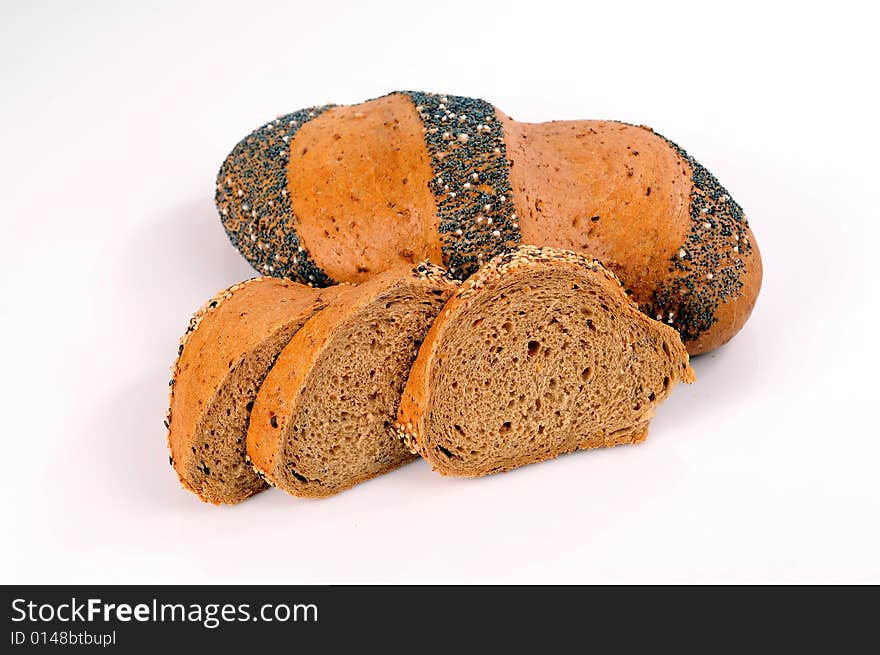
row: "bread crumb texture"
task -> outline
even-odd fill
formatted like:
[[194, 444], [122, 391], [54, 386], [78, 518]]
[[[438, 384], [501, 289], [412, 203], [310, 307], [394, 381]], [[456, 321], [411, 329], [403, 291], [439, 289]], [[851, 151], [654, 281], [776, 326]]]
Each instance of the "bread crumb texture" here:
[[523, 246], [494, 258], [461, 286], [435, 321], [413, 367], [395, 427], [406, 448], [424, 458], [441, 474], [471, 477], [503, 471], [578, 450], [635, 443], [645, 439], [654, 408], [668, 396], [676, 382], [694, 380], [685, 348], [675, 330], [644, 315], [626, 294], [616, 276], [595, 259], [574, 252], [545, 247]]

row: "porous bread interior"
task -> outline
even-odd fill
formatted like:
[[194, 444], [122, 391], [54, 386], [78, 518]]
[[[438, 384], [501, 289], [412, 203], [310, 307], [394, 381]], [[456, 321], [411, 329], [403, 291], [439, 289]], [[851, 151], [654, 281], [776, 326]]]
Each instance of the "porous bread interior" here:
[[286, 325], [241, 358], [216, 392], [196, 428], [186, 462], [186, 481], [197, 494], [207, 501], [215, 503], [237, 503], [264, 489], [268, 486], [246, 460], [246, 434], [251, 410], [259, 388], [280, 352], [305, 321], [301, 320]]
[[642, 441], [656, 405], [667, 397], [675, 381], [688, 374], [686, 352], [673, 331], [641, 315], [623, 293], [610, 293], [597, 276], [572, 266], [542, 267], [529, 266], [507, 274], [498, 283], [475, 294], [465, 308], [451, 316], [435, 349], [430, 396], [421, 428], [420, 451], [443, 473], [470, 476], [505, 470], [575, 450]]
[[332, 338], [313, 365], [296, 400], [282, 440], [282, 455], [275, 468], [274, 476], [280, 486], [298, 495], [321, 496], [332, 494], [397, 467], [415, 457], [403, 445], [393, 428], [402, 392], [419, 347], [433, 320], [442, 308], [451, 291], [419, 283], [396, 287], [378, 296], [360, 311], [349, 317]]

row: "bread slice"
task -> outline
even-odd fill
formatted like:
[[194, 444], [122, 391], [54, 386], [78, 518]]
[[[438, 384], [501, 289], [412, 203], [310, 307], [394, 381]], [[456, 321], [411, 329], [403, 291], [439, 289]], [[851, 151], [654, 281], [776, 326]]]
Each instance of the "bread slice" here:
[[247, 452], [256, 469], [274, 485], [296, 496], [315, 497], [331, 495], [397, 467], [414, 458], [397, 437], [393, 427], [402, 391], [419, 347], [432, 322], [457, 286], [440, 268], [425, 264], [413, 269], [392, 269], [357, 287], [349, 287], [304, 325], [282, 352], [258, 393], [247, 437]]
[[166, 422], [171, 463], [184, 486], [205, 501], [216, 504], [238, 502], [265, 488], [266, 484], [246, 461], [245, 440], [248, 419], [259, 387], [278, 354], [304, 322], [339, 293], [338, 287], [319, 290], [278, 278], [260, 277], [235, 285], [219, 293], [194, 315], [180, 344], [177, 360], [172, 370], [170, 406]]
[[503, 471], [577, 450], [643, 441], [656, 405], [666, 398], [676, 382], [694, 380], [686, 350], [675, 330], [642, 314], [627, 296], [616, 277], [597, 261], [572, 252], [522, 245], [510, 253], [497, 256], [463, 284], [434, 323], [421, 348], [402, 399], [397, 428], [407, 447], [426, 458], [435, 470], [447, 475], [478, 476]]

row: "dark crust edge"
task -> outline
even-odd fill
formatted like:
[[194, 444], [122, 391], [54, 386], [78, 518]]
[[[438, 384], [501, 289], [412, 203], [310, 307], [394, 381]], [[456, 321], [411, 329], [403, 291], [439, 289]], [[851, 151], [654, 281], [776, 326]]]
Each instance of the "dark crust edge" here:
[[455, 278], [464, 279], [473, 273], [486, 261], [520, 243], [522, 238], [515, 210], [509, 178], [510, 162], [507, 157], [502, 123], [497, 118], [494, 106], [482, 99], [414, 91], [397, 91], [388, 95], [403, 94], [412, 101], [423, 124], [426, 145], [434, 175], [428, 184], [437, 204], [439, 233], [445, 266]]
[[669, 260], [667, 280], [653, 291], [650, 301], [640, 306], [643, 312], [676, 328], [685, 342], [694, 341], [713, 327], [717, 321], [717, 312], [721, 305], [741, 295], [746, 268], [745, 259], [752, 251], [748, 222], [740, 205], [734, 200], [714, 175], [676, 143], [648, 128], [643, 128], [652, 132], [668, 144], [691, 167], [690, 223], [685, 242]]
[[295, 230], [295, 219], [289, 197], [287, 167], [290, 157], [290, 142], [302, 125], [335, 105], [326, 105], [307, 108], [281, 116], [258, 128], [236, 145], [221, 167], [217, 177], [215, 201], [224, 228], [232, 244], [260, 274], [291, 279], [311, 286], [324, 287], [335, 282], [322, 270], [303, 246]]

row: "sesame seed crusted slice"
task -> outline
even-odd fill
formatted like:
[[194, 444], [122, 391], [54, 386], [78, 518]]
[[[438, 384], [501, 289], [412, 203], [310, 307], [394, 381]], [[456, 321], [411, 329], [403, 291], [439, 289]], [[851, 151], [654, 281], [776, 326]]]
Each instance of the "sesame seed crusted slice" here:
[[[171, 432], [172, 410], [174, 395], [174, 384], [179, 372], [179, 365], [186, 346], [190, 339], [206, 316], [213, 312], [225, 301], [246, 285], [266, 279], [269, 276], [258, 276], [232, 285], [216, 294], [194, 313], [190, 320], [186, 330], [180, 339], [176, 358], [171, 367], [171, 377], [169, 381], [169, 403], [166, 413], [164, 423], [167, 433], [167, 441], [170, 452], [171, 446]], [[173, 467], [174, 463], [173, 458], [169, 454], [169, 462]]]
[[677, 273], [670, 281], [654, 291], [650, 302], [642, 308], [646, 314], [664, 321], [678, 329], [684, 342], [695, 340], [710, 329], [717, 321], [716, 315], [720, 305], [741, 294], [746, 266], [744, 258], [751, 253], [752, 246], [748, 237], [748, 224], [742, 209], [714, 176], [682, 148], [662, 135], [656, 134], [673, 148], [692, 169], [692, 186], [690, 196], [690, 226], [686, 241], [670, 259], [670, 268]]
[[618, 278], [595, 259], [579, 253], [548, 247], [522, 246], [494, 258], [462, 284], [431, 327], [410, 374], [394, 428], [404, 448], [423, 457], [438, 473], [474, 477], [507, 470], [575, 451], [644, 441], [655, 407], [666, 398], [676, 383], [694, 381], [685, 347], [674, 329], [646, 317], [626, 294]]
[[510, 163], [507, 158], [502, 124], [496, 118], [494, 106], [486, 101], [467, 97], [410, 91], [400, 91], [413, 102], [424, 126], [425, 140], [434, 174], [429, 186], [437, 201], [441, 245], [445, 263], [452, 275], [463, 280], [490, 258], [520, 242], [521, 236], [513, 202], [509, 177]]
[[333, 280], [317, 265], [302, 245], [295, 230], [292, 209], [287, 188], [287, 172], [290, 142], [302, 125], [334, 105], [327, 105], [304, 109], [279, 117], [257, 129], [235, 146], [218, 173], [215, 201], [224, 227], [232, 243], [258, 272], [269, 276], [284, 277], [313, 286], [321, 287], [333, 284]]
[[[499, 254], [483, 265], [472, 275], [464, 281], [453, 297], [465, 307], [469, 307], [475, 297], [486, 287], [498, 282], [507, 275], [520, 269], [552, 262], [563, 262], [575, 264], [600, 275], [622, 289], [622, 283], [615, 273], [603, 265], [599, 260], [580, 253], [551, 247], [522, 244]], [[410, 420], [399, 421], [395, 423], [394, 429], [397, 436], [408, 451], [414, 454], [427, 455], [421, 446], [418, 424]], [[638, 312], [638, 305], [624, 293], [622, 299]], [[445, 318], [450, 318], [449, 304], [440, 314]], [[416, 361], [416, 367], [424, 366], [428, 362], [427, 358]]]

